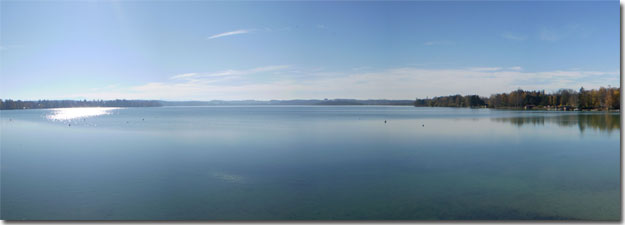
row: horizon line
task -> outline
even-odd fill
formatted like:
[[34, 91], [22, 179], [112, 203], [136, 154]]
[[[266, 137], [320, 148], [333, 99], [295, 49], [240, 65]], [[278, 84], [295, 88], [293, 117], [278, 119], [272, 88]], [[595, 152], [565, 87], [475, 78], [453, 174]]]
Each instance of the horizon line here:
[[[198, 101], [199, 102], [222, 101], [292, 101], [299, 100], [303, 101], [320, 100], [356, 100], [360, 101], [373, 100], [378, 100], [397, 101], [421, 99], [428, 99], [437, 97], [458, 96], [456, 95], [465, 96], [471, 96], [476, 95], [482, 98], [490, 98], [490, 96], [500, 94], [506, 94], [511, 93], [515, 91], [521, 90], [527, 92], [543, 92], [547, 93], [544, 88], [539, 90], [535, 89], [527, 89], [517, 88], [507, 92], [492, 93], [488, 95], [472, 94], [462, 94], [458, 93], [456, 94], [438, 95], [426, 96], [425, 98], [419, 97], [414, 97], [410, 99], [398, 99], [376, 98], [366, 98], [368, 99], [360, 98], [303, 98], [281, 99], [241, 99], [225, 100], [221, 99], [201, 100], [176, 100], [154, 99], [132, 99], [128, 98], [102, 99], [91, 99], [83, 98], [63, 99], [62, 98], [56, 99], [20, 99], [6, 98], [0, 97], [0, 100], [5, 101], [5, 100], [22, 101], [81, 101], [85, 100], [90, 101], [109, 101], [122, 100], [145, 101], [155, 101], [178, 102]], [[588, 90], [598, 90], [602, 88], [607, 88], [605, 89], [614, 88], [621, 89], [621, 86], [615, 86], [607, 85], [607, 87], [601, 86], [595, 89], [585, 89]], [[551, 91], [552, 94], [562, 90], [569, 90], [578, 91], [570, 88], [561, 88], [556, 91]], [[585, 87], [580, 86], [580, 90]]]
[[113, 101], [117, 100], [136, 101], [154, 101], [177, 102], [184, 102], [195, 101], [200, 102], [223, 101], [227, 102], [240, 101], [257, 101], [261, 102], [266, 101], [316, 101], [314, 100], [320, 101], [343, 100], [355, 100], [360, 101], [375, 100], [398, 101], [405, 101], [407, 100], [414, 101], [414, 99], [382, 99], [384, 98], [377, 99], [371, 98], [367, 99], [345, 98], [326, 98], [322, 99], [318, 98], [303, 99], [305, 98], [293, 99], [271, 99], [267, 100], [253, 99], [247, 99], [225, 100], [220, 99], [204, 100], [174, 100], [152, 99], [128, 99], [124, 98], [108, 99], [50, 99], [38, 99], [34, 100], [30, 99], [20, 99], [4, 98], [0, 98], [0, 100], [4, 101], [8, 100], [17, 101], [85, 101]]

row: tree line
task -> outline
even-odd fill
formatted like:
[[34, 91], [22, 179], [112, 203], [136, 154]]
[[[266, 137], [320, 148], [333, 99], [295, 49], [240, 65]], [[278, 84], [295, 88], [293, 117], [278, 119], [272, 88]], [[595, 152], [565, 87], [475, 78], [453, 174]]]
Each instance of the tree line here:
[[83, 107], [154, 107], [162, 105], [160, 101], [152, 100], [119, 100], [121, 99], [113, 100], [93, 100], [89, 101], [85, 100], [47, 100], [29, 101], [13, 100], [9, 99], [5, 100], [0, 99], [0, 110], [21, 109], [31, 109], [54, 108]]
[[520, 89], [507, 93], [494, 94], [489, 97], [482, 97], [475, 95], [467, 95], [465, 96], [457, 95], [437, 97], [425, 99], [416, 99], [413, 106], [448, 107], [478, 107], [501, 108], [547, 109], [562, 110], [611, 110], [620, 109], [620, 88], [608, 87], [609, 88], [602, 87], [598, 89], [587, 90], [582, 87], [579, 91], [568, 89], [561, 89], [552, 93], [547, 93], [543, 90], [539, 91], [528, 91]]
[[477, 95], [469, 95], [465, 96], [457, 95], [452, 95], [450, 96], [445, 96], [435, 97], [431, 99], [416, 99], [414, 105], [417, 106], [443, 107], [475, 107], [486, 106], [486, 102], [484, 98], [482, 98]]

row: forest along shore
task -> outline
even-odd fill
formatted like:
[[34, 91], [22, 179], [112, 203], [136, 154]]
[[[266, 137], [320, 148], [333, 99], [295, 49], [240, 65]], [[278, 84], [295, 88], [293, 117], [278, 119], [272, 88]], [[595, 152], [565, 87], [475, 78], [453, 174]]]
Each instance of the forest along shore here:
[[556, 92], [548, 94], [543, 90], [539, 91], [528, 91], [520, 89], [507, 93], [494, 94], [489, 97], [481, 97], [477, 95], [454, 95], [415, 100], [414, 106], [419, 107], [480, 107], [485, 108], [508, 109], [543, 110], [576, 111], [620, 111], [620, 88], [609, 87], [607, 88], [602, 87], [598, 89], [586, 90], [582, 87], [579, 91], [568, 89], [561, 89]]
[[155, 107], [162, 106], [161, 101], [151, 100], [93, 100], [89, 101], [85, 100], [49, 100], [27, 101], [16, 100], [16, 101], [10, 99], [6, 100], [0, 100], [0, 110], [23, 109], [33, 109], [56, 108], [86, 107]]

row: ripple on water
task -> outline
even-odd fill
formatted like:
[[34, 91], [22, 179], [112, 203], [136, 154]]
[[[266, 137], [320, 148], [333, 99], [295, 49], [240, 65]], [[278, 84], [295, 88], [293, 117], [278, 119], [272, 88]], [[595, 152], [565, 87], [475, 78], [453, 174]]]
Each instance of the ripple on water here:
[[225, 181], [235, 183], [244, 183], [245, 181], [244, 177], [242, 176], [220, 172], [214, 172], [210, 174], [216, 178]]

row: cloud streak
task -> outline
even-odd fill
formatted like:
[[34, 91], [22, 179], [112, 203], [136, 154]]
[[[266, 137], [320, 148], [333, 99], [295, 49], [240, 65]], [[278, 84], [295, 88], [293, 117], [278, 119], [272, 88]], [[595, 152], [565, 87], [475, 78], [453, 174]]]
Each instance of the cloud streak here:
[[425, 42], [424, 45], [426, 46], [443, 45], [451, 45], [455, 43], [451, 41], [427, 41], [429, 42]]
[[248, 29], [240, 29], [238, 30], [237, 30], [221, 33], [210, 36], [206, 39], [214, 39], [222, 37], [230, 36], [235, 35], [244, 34], [252, 32], [254, 30]]
[[217, 72], [209, 73], [192, 73], [178, 74], [169, 78], [173, 80], [180, 79], [187, 79], [207, 77], [220, 77], [235, 76], [239, 76], [260, 73], [265, 72], [269, 72], [283, 70], [289, 68], [289, 65], [272, 65], [270, 66], [266, 66], [243, 70], [226, 70]]
[[175, 75], [169, 78], [172, 79], [178, 79], [187, 78], [191, 77], [196, 76], [199, 74], [197, 73], [184, 73], [186, 74], [181, 74]]
[[508, 33], [505, 33], [501, 34], [501, 38], [502, 37], [509, 40], [519, 41], [523, 41], [528, 39], [528, 37], [527, 35], [523, 35], [515, 34], [507, 32]]
[[548, 29], [544, 28], [540, 31], [539, 35], [539, 39], [545, 41], [557, 41], [563, 38], [564, 36], [563, 34], [559, 32], [552, 29]]
[[561, 27], [552, 27], [550, 28], [544, 27], [539, 31], [538, 37], [540, 40], [553, 42], [558, 41], [565, 39], [572, 38], [584, 38], [588, 37], [591, 33], [586, 27], [576, 24], [571, 24]]
[[[280, 66], [268, 66], [242, 70], [230, 70], [205, 74], [205, 79], [188, 73], [183, 79], [171, 80], [167, 82], [152, 82], [123, 89], [86, 93], [64, 97], [110, 99], [118, 98], [139, 99], [190, 100], [231, 100], [254, 99], [260, 100], [281, 99], [318, 99], [329, 98], [384, 99], [409, 99], [456, 94], [475, 94], [486, 96], [495, 93], [508, 92], [517, 88], [552, 91], [562, 88], [578, 89], [582, 86], [586, 88], [596, 88], [609, 85], [619, 86], [619, 71], [608, 72], [596, 71], [563, 70], [536, 72], [523, 72], [520, 67], [488, 67], [456, 69], [430, 69], [407, 67], [365, 72], [360, 71], [336, 72], [331, 76], [319, 76], [313, 71], [305, 72], [307, 79], [297, 79], [291, 76], [279, 76], [279, 79], [259, 79], [242, 75], [281, 70], [288, 67]], [[222, 79], [218, 83], [208, 82], [215, 78], [221, 79], [238, 77], [237, 83]]]

